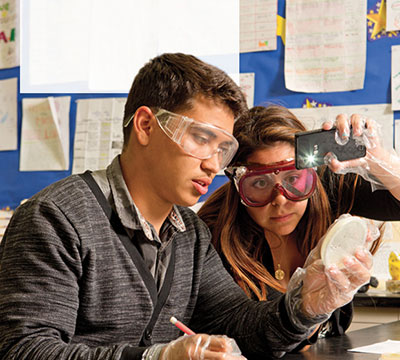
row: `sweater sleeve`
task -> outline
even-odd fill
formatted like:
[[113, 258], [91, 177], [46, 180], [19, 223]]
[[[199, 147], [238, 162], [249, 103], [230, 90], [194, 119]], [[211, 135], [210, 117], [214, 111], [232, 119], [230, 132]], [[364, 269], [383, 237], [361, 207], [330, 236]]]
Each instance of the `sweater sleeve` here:
[[[360, 176], [356, 178], [355, 174], [337, 175], [326, 168], [320, 172], [321, 180], [328, 196], [329, 200], [334, 216], [350, 212], [351, 214], [377, 220], [386, 221], [396, 221], [400, 220], [400, 201], [395, 198], [388, 190], [378, 190], [372, 191], [371, 184]], [[342, 181], [342, 192], [340, 197], [338, 190]]]
[[[127, 344], [114, 344], [107, 346], [93, 346], [71, 340], [76, 333], [76, 320], [79, 315], [80, 280], [82, 276], [82, 263], [79, 239], [75, 230], [58, 207], [50, 201], [29, 201], [16, 210], [0, 246], [0, 358], [4, 360], [27, 359], [65, 360], [70, 359], [119, 359]], [[124, 359], [140, 359], [144, 349], [137, 349], [130, 354], [125, 355]]]
[[[195, 310], [191, 322], [191, 327], [197, 331], [218, 334], [225, 334], [235, 339], [245, 356], [251, 356], [269, 353], [279, 357], [292, 350], [308, 337], [320, 320], [307, 319], [307, 323], [302, 329], [296, 328], [285, 307], [285, 295], [283, 294], [275, 299], [267, 302], [260, 302], [248, 299], [242, 290], [227, 272], [214, 248], [210, 245], [203, 271], [202, 282]], [[301, 315], [295, 323], [301, 322]]]

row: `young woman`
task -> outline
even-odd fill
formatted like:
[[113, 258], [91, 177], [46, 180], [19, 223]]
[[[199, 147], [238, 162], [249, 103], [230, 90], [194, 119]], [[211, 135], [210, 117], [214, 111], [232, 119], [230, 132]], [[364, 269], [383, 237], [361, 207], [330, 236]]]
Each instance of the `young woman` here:
[[[210, 197], [197, 214], [206, 222], [212, 232], [214, 245], [221, 256], [227, 269], [249, 297], [263, 301], [271, 300], [285, 292], [290, 278], [297, 267], [302, 267], [308, 255], [325, 233], [332, 222], [342, 214], [346, 213], [381, 220], [400, 220], [400, 202], [387, 190], [371, 191], [371, 184], [356, 174], [336, 175], [327, 168], [320, 169], [318, 176], [313, 169], [296, 170], [294, 166], [294, 133], [306, 130], [303, 124], [287, 109], [279, 106], [253, 107], [247, 116], [243, 116], [235, 123], [234, 134], [239, 143], [239, 149], [226, 172], [231, 181], [222, 186]], [[349, 304], [333, 313], [331, 318], [324, 326], [324, 332], [328, 335], [342, 334], [350, 325], [353, 305]], [[371, 249], [372, 253], [377, 249], [378, 240]]]

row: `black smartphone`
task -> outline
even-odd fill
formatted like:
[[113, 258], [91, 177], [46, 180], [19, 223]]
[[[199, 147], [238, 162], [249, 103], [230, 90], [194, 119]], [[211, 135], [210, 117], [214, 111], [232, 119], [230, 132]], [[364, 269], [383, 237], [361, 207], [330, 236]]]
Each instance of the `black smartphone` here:
[[352, 130], [348, 141], [345, 145], [341, 145], [336, 142], [335, 137], [336, 127], [329, 130], [323, 130], [321, 129], [295, 133], [295, 165], [297, 169], [303, 169], [323, 165], [325, 155], [330, 152], [336, 155], [337, 159], [341, 161], [349, 160], [364, 157], [366, 154], [366, 146], [359, 144], [358, 145], [352, 135]]

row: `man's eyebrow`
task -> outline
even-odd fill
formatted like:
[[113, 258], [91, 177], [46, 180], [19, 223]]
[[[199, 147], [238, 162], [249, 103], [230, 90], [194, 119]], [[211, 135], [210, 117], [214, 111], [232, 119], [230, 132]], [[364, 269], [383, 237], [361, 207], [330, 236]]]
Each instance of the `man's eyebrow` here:
[[218, 137], [217, 136], [213, 131], [200, 126], [196, 126], [192, 128], [196, 129], [194, 130], [199, 130], [206, 134], [212, 138], [214, 139]]
[[226, 141], [222, 141], [219, 145], [230, 145], [234, 143], [235, 142], [231, 141], [225, 140]]

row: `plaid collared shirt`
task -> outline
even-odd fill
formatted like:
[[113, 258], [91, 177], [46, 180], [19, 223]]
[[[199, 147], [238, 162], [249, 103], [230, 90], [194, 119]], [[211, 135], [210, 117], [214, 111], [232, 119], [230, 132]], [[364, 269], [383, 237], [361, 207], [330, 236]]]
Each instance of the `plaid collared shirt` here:
[[156, 282], [159, 291], [162, 286], [171, 256], [171, 243], [175, 232], [184, 232], [186, 228], [178, 209], [175, 205], [162, 225], [159, 236], [153, 226], [142, 215], [132, 199], [123, 177], [118, 155], [106, 169], [93, 172], [92, 174], [113, 209], [119, 217], [127, 233], [141, 254]]

